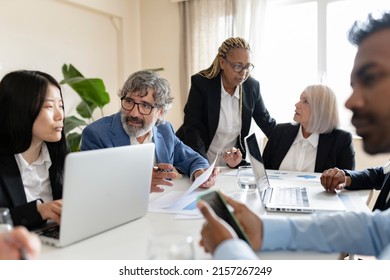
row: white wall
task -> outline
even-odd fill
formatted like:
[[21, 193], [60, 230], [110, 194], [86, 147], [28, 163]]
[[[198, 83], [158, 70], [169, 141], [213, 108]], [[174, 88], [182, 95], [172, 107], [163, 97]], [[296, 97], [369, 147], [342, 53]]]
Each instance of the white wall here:
[[180, 88], [179, 73], [179, 34], [180, 30], [179, 21], [179, 7], [177, 3], [172, 3], [171, 0], [142, 0], [140, 13], [141, 15], [141, 34], [142, 56], [142, 67], [147, 68], [156, 68], [163, 67], [164, 71], [158, 73], [170, 82], [172, 96], [174, 96], [173, 105], [169, 113], [167, 114], [166, 119], [170, 121], [175, 129], [178, 129], [183, 120], [183, 110], [179, 92]]
[[[105, 113], [108, 114], [119, 110], [116, 93], [120, 85], [119, 81], [123, 82], [123, 72], [132, 68], [138, 68], [140, 64], [139, 53], [139, 45], [135, 44], [130, 45], [129, 40], [124, 41], [129, 46], [128, 53], [119, 53], [118, 40], [118, 34], [111, 18], [124, 22], [123, 33], [139, 37], [138, 12], [138, 0], [94, 1], [28, 0], [0, 0], [0, 35], [2, 39], [0, 46], [0, 76], [17, 69], [36, 69], [50, 73], [58, 80], [62, 79], [61, 67], [65, 63], [73, 63], [86, 77], [97, 77], [102, 78], [106, 85], [108, 91], [111, 95], [112, 102], [105, 109]], [[77, 95], [65, 86], [64, 96], [67, 116], [74, 113], [74, 109], [79, 101]], [[119, 60], [120, 55], [129, 62], [120, 66]], [[99, 7], [104, 5], [107, 9], [105, 13], [100, 12]], [[76, 1], [85, 5], [77, 5]], [[137, 9], [130, 9], [133, 5]], [[92, 2], [95, 6], [87, 4]], [[129, 26], [135, 26], [132, 30]]]
[[[178, 6], [169, 0], [13, 0], [0, 0], [0, 78], [10, 71], [21, 69], [35, 69], [50, 73], [58, 80], [62, 79], [61, 67], [65, 63], [73, 63], [86, 77], [97, 77], [102, 78], [111, 97], [111, 103], [104, 108], [104, 115], [115, 113], [119, 110], [119, 103], [116, 93], [128, 76], [135, 71], [147, 68], [164, 67], [165, 71], [159, 73], [169, 80], [174, 97], [179, 87], [178, 70], [179, 15]], [[74, 114], [79, 100], [77, 95], [69, 88], [65, 87], [64, 95], [66, 110], [66, 115]], [[174, 106], [166, 119], [173, 122], [175, 129], [180, 125], [182, 110]], [[94, 114], [98, 118], [101, 114]]]

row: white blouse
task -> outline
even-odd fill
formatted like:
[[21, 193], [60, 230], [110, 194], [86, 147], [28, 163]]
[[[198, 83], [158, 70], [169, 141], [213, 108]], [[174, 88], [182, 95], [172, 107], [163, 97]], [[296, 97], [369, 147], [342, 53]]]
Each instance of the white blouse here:
[[237, 86], [233, 95], [232, 96], [224, 90], [221, 77], [221, 99], [219, 121], [218, 126], [207, 153], [208, 161], [213, 162], [218, 154], [219, 158], [215, 165], [225, 166], [225, 162], [222, 154], [224, 150], [229, 149], [235, 146], [236, 142], [241, 130], [241, 119], [239, 106], [240, 106], [239, 86]]
[[283, 160], [279, 168], [281, 170], [297, 171], [308, 172], [314, 172], [318, 145], [319, 137], [319, 133], [314, 133], [306, 139], [303, 136], [302, 131], [302, 127], [301, 125], [299, 131], [294, 141], [286, 155]]
[[43, 143], [40, 154], [37, 160], [29, 165], [23, 157], [21, 153], [14, 155], [20, 172], [27, 200], [28, 203], [37, 199], [41, 199], [45, 202], [52, 201], [53, 199], [50, 180], [49, 175], [49, 169], [52, 163], [50, 157], [49, 152], [45, 143]]

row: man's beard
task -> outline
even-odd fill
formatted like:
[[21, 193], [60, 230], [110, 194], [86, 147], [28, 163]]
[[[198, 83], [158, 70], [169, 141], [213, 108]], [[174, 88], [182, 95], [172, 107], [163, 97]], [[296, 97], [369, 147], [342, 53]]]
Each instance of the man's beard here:
[[[142, 119], [136, 117], [126, 116], [126, 115], [122, 113], [121, 116], [122, 125], [125, 131], [130, 137], [134, 137], [136, 138], [142, 136], [146, 134], [151, 130], [154, 125], [154, 123], [152, 122], [148, 124]], [[128, 125], [128, 121], [130, 121], [134, 123], [141, 124], [141, 127], [134, 127], [130, 125]]]

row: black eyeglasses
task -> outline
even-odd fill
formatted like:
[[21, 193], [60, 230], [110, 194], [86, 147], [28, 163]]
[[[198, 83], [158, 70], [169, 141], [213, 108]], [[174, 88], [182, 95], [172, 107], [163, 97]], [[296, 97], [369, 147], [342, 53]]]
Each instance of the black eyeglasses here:
[[231, 62], [226, 58], [223, 59], [226, 60], [232, 68], [234, 72], [239, 73], [240, 73], [244, 70], [245, 70], [249, 73], [253, 70], [254, 66], [254, 65], [250, 63], [245, 66], [239, 63], [235, 63], [237, 64]]
[[135, 105], [137, 105], [139, 113], [143, 115], [147, 115], [151, 114], [151, 113], [154, 108], [159, 108], [156, 106], [154, 106], [148, 103], [140, 103], [136, 102], [131, 98], [125, 96], [121, 98], [121, 107], [126, 110], [128, 111], [132, 111], [134, 109]]

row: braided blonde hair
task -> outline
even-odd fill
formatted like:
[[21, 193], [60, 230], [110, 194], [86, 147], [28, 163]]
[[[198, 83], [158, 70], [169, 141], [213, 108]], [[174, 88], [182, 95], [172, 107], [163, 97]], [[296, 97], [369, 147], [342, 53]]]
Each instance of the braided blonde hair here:
[[221, 70], [219, 61], [219, 57], [226, 58], [228, 52], [232, 49], [236, 48], [240, 48], [245, 49], [250, 51], [250, 47], [248, 43], [245, 39], [238, 37], [233, 37], [226, 39], [218, 49], [218, 53], [215, 58], [211, 66], [199, 72], [199, 74], [209, 79], [211, 79], [215, 77], [219, 74]]

